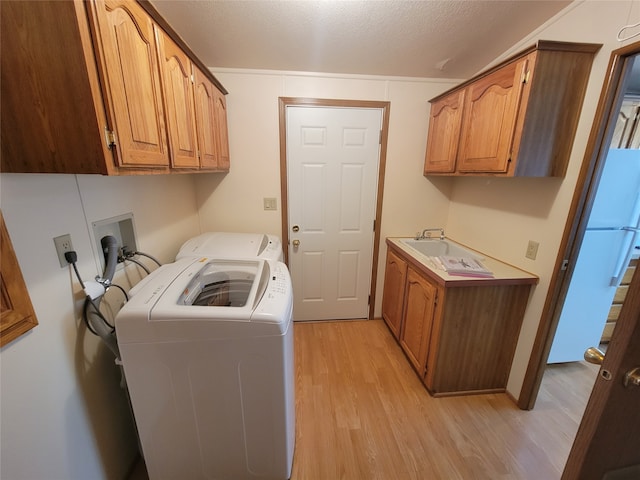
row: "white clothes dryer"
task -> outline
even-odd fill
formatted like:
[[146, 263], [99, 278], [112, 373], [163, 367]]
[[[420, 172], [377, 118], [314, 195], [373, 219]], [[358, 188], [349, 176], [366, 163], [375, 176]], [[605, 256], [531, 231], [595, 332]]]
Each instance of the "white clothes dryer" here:
[[117, 339], [143, 453], [150, 479], [172, 478], [199, 479], [246, 479], [285, 480], [291, 475], [295, 437], [293, 336], [291, 279], [285, 264], [263, 259], [213, 259], [200, 257], [183, 259], [160, 267], [136, 287], [136, 292], [115, 318]]
[[204, 256], [222, 258], [251, 258], [255, 257], [279, 261], [283, 261], [283, 250], [280, 238], [274, 235], [251, 233], [213, 232], [207, 232], [186, 241], [181, 247], [177, 255], [176, 260], [187, 257]]

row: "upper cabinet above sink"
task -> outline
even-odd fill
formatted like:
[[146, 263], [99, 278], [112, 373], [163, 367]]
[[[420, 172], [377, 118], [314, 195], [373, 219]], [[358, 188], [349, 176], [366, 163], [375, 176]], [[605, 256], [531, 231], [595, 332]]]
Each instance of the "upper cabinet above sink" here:
[[229, 170], [225, 102], [226, 91], [150, 4], [143, 0], [74, 0], [49, 2], [31, 1], [3, 3], [1, 11], [1, 103], [2, 171], [20, 173], [94, 173], [110, 175], [213, 171]]
[[489, 70], [431, 100], [431, 109], [424, 171], [424, 175], [445, 175], [466, 176], [470, 175], [519, 176], [564, 176], [568, 162], [594, 56], [602, 45], [541, 41]]

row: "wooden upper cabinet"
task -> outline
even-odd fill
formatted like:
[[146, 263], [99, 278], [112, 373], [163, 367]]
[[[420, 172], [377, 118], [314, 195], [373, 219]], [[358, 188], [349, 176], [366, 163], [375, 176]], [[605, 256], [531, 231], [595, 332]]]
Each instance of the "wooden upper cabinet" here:
[[0, 10], [0, 28], [2, 35], [0, 46], [0, 121], [2, 158], [0, 168], [2, 172], [67, 173], [112, 173], [114, 168], [113, 155], [106, 145], [105, 130], [107, 123], [103, 98], [97, 71], [85, 6], [82, 2], [3, 1]]
[[118, 164], [122, 166], [169, 166], [169, 157], [158, 67], [157, 51], [152, 20], [137, 3], [126, 0], [95, 0], [95, 9], [104, 60], [104, 75], [111, 100], [110, 105], [117, 134], [115, 140], [116, 148], [121, 154], [118, 158]]
[[198, 157], [198, 141], [196, 131], [196, 121], [194, 105], [194, 91], [191, 59], [160, 29], [156, 27], [156, 37], [158, 46], [164, 90], [165, 108], [168, 127], [172, 166], [176, 168], [186, 167], [199, 168], [200, 164]]
[[224, 103], [224, 95], [190, 59], [170, 37], [156, 26], [156, 34], [164, 90], [165, 108], [169, 132], [171, 167], [176, 168], [201, 169], [211, 171], [223, 171], [229, 169], [228, 152], [226, 156], [226, 162], [221, 161], [222, 148], [220, 138], [227, 138], [226, 110], [221, 115], [216, 110], [220, 97]]
[[218, 150], [216, 144], [216, 138], [215, 131], [216, 127], [215, 112], [215, 88], [208, 79], [199, 69], [195, 69], [194, 75], [195, 79], [195, 108], [198, 121], [198, 140], [201, 151], [201, 163], [204, 168], [218, 168]]
[[[200, 171], [192, 74], [192, 67], [201, 63], [149, 2], [129, 0], [75, 0], [54, 2], [34, 1], [5, 1], [0, 10], [2, 41], [0, 47], [2, 164], [2, 172], [130, 174], [170, 173], [174, 170]], [[213, 75], [207, 74], [208, 79], [223, 99], [226, 92]]]
[[230, 167], [228, 141], [227, 122], [225, 97], [199, 68], [194, 68], [195, 86], [195, 101], [198, 135], [201, 157], [201, 168], [216, 171], [228, 171]]
[[510, 160], [518, 110], [524, 83], [527, 59], [510, 64], [470, 85], [467, 90], [464, 109], [467, 113], [463, 121], [458, 160], [458, 172], [506, 172]]
[[[540, 41], [535, 45], [489, 70], [431, 100], [431, 115], [425, 159], [424, 175], [447, 175], [544, 176], [564, 176], [572, 147], [594, 55], [602, 45], [544, 41]], [[457, 94], [465, 99], [460, 114], [462, 119], [458, 129], [453, 128], [455, 122], [450, 119], [446, 128], [437, 125], [443, 102], [454, 100]]]
[[218, 150], [218, 168], [221, 170], [229, 170], [230, 166], [230, 160], [228, 134], [226, 97], [219, 91], [217, 89], [214, 93], [216, 98], [215, 105], [216, 137], [216, 142]]
[[450, 173], [455, 171], [457, 153], [462, 122], [462, 114], [465, 94], [465, 90], [457, 90], [433, 103], [431, 107], [425, 166], [425, 173], [432, 172]]

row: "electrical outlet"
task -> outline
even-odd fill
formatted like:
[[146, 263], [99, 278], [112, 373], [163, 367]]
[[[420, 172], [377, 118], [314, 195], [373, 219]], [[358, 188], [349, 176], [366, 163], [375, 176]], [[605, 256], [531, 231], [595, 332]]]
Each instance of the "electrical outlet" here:
[[53, 238], [59, 261], [61, 267], [65, 267], [69, 264], [64, 256], [65, 252], [72, 251], [73, 247], [70, 234], [66, 234]]
[[265, 198], [267, 197], [263, 198], [264, 210], [277, 210], [277, 202], [276, 198], [270, 197], [272, 198]]
[[531, 259], [531, 260], [535, 260], [536, 258], [539, 246], [539, 242], [534, 241], [530, 240], [528, 243], [527, 249], [525, 255], [525, 257]]

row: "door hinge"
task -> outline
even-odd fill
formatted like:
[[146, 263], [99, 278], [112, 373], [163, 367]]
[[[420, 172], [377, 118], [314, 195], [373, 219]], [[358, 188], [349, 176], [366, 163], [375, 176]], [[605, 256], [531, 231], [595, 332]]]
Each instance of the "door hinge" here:
[[569, 261], [568, 259], [564, 259], [562, 262], [560, 270], [562, 271], [566, 271], [568, 267], [569, 263]]
[[382, 137], [383, 133], [381, 129], [379, 132], [379, 142], [380, 146], [382, 142]]
[[375, 233], [376, 229], [376, 221], [374, 218], [373, 223], [373, 230]]
[[371, 296], [369, 294], [368, 298], [368, 302], [367, 305], [370, 305], [371, 300]]
[[107, 147], [110, 149], [115, 146], [116, 146], [116, 135], [114, 131], [110, 130], [106, 127], [105, 128], [105, 136]]

